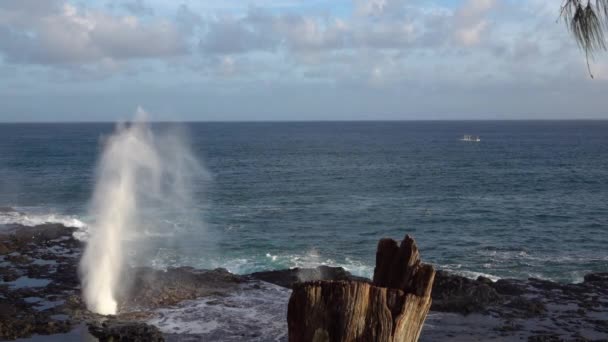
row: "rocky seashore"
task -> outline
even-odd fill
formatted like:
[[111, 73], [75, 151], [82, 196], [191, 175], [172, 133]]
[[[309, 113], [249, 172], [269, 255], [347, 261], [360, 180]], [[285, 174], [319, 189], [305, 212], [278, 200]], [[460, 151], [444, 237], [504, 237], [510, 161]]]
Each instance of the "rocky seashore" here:
[[[244, 339], [258, 341], [287, 340], [286, 311], [290, 288], [297, 282], [313, 280], [348, 280], [370, 282], [365, 278], [356, 277], [339, 267], [320, 266], [314, 269], [296, 269], [262, 272], [245, 275], [235, 275], [223, 269], [201, 270], [186, 267], [157, 270], [143, 267], [126, 270], [124, 279], [129, 290], [119, 294], [120, 312], [117, 316], [102, 317], [89, 312], [81, 299], [78, 275], [78, 263], [83, 245], [74, 235], [78, 230], [59, 224], [46, 224], [33, 227], [14, 225], [0, 225], [0, 340], [68, 340], [133, 341]], [[420, 339], [426, 341], [608, 341], [608, 273], [588, 274], [581, 284], [565, 284], [537, 279], [520, 280], [502, 279], [495, 282], [483, 277], [473, 280], [438, 270], [432, 292], [433, 303]], [[200, 311], [209, 312], [206, 317]]]

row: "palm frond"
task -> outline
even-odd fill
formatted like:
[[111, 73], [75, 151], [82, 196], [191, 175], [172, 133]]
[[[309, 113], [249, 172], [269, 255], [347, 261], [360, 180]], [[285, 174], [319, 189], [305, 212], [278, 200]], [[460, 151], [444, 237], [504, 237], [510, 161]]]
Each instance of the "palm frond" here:
[[584, 51], [590, 76], [593, 78], [589, 64], [589, 58], [593, 58], [595, 52], [602, 50], [606, 50], [605, 30], [608, 30], [608, 0], [564, 0], [561, 8], [560, 15], [565, 21], [570, 31], [573, 35], [579, 47]]

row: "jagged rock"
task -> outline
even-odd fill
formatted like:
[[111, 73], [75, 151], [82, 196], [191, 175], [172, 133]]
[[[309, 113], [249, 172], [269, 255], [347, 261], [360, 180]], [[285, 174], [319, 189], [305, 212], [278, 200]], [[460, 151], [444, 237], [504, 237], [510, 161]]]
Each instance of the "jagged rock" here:
[[143, 323], [112, 321], [107, 321], [100, 324], [98, 323], [93, 323], [89, 324], [89, 332], [101, 342], [123, 342], [138, 341], [145, 342], [149, 341], [154, 342], [160, 342], [165, 340], [161, 332], [156, 327]]
[[14, 255], [9, 255], [5, 257], [5, 260], [12, 263], [22, 265], [30, 263], [32, 260], [31, 258], [25, 255], [20, 254], [16, 254]]
[[44, 313], [31, 310], [22, 303], [18, 303], [0, 302], [0, 339], [6, 340], [10, 340], [33, 334], [40, 334], [45, 335], [68, 332], [72, 324], [68, 321], [61, 321], [49, 320]]
[[494, 282], [489, 278], [482, 276], [477, 276], [479, 277], [475, 280], [478, 282], [483, 283], [488, 285], [493, 286]]
[[0, 242], [0, 255], [4, 255], [8, 254], [12, 252], [12, 250], [9, 244], [4, 242]]
[[38, 244], [70, 235], [77, 229], [68, 227], [58, 223], [47, 223], [31, 227], [27, 227], [19, 226], [12, 234], [16, 242], [20, 244], [25, 243], [31, 243]]
[[564, 340], [557, 335], [551, 334], [543, 334], [539, 335], [535, 335], [528, 337], [528, 342], [563, 342]]
[[190, 267], [170, 268], [164, 271], [143, 267], [128, 270], [129, 277], [124, 280], [131, 285], [127, 293], [123, 293], [119, 299], [121, 307], [150, 308], [173, 305], [181, 301], [216, 294], [222, 294], [233, 290], [237, 285], [245, 280], [242, 276], [238, 276], [220, 268], [213, 270], [198, 270]]
[[528, 317], [532, 317], [540, 315], [546, 311], [546, 307], [541, 301], [528, 299], [519, 296], [515, 296], [505, 304], [508, 307], [517, 309], [523, 312], [523, 316]]
[[0, 280], [1, 280], [5, 282], [11, 282], [19, 278], [20, 275], [15, 269], [7, 267], [0, 267]]
[[584, 282], [587, 283], [591, 283], [600, 282], [606, 284], [604, 285], [608, 285], [608, 272], [603, 272], [605, 273], [591, 273], [584, 276]]
[[[605, 318], [608, 313], [608, 273], [587, 274], [583, 283], [567, 284], [535, 279], [503, 279], [493, 282], [486, 278], [473, 280], [439, 271], [435, 277], [433, 296], [433, 310], [460, 313], [474, 312], [480, 314], [465, 316], [448, 313], [429, 317], [433, 324], [425, 329], [420, 337], [422, 341], [463, 340], [526, 340], [529, 336], [531, 341], [584, 341], [583, 337], [604, 340], [608, 337], [608, 325]], [[3, 227], [0, 236], [0, 254], [4, 253], [0, 270], [0, 340], [28, 337], [34, 334], [52, 334], [70, 331], [84, 322], [97, 321], [100, 317], [89, 312], [82, 301], [77, 269], [82, 243], [73, 237], [74, 229], [55, 225], [32, 227], [12, 225]], [[371, 280], [352, 276], [344, 269], [323, 266], [315, 269], [300, 269], [265, 272], [243, 277], [233, 275], [224, 270], [205, 271], [188, 268], [171, 269], [166, 272], [147, 269], [125, 270], [132, 278], [125, 280], [125, 285], [133, 285], [134, 300], [128, 300], [123, 292], [121, 304], [121, 314], [113, 320], [125, 323], [149, 320], [155, 308], [172, 305], [181, 300], [209, 294], [229, 294], [242, 288], [241, 281], [250, 281], [253, 277], [287, 287], [300, 280], [355, 280], [372, 284]], [[21, 277], [51, 281], [48, 285], [40, 287], [22, 287], [1, 283], [16, 280]], [[25, 301], [29, 297], [38, 297], [43, 302], [56, 301], [63, 304], [40, 311], [35, 302]], [[50, 335], [48, 340], [60, 340], [59, 335]], [[387, 309], [393, 306], [387, 301]], [[48, 232], [40, 231], [49, 228]]]
[[501, 295], [507, 295], [514, 296], [524, 294], [526, 291], [525, 287], [520, 284], [521, 283], [516, 282], [511, 279], [499, 279], [494, 283], [490, 285]]
[[483, 312], [490, 305], [500, 301], [500, 296], [494, 288], [484, 280], [475, 280], [455, 275], [450, 274], [444, 271], [437, 271], [435, 277], [432, 294], [433, 300], [432, 310], [448, 312], [456, 312], [464, 314], [468, 314], [474, 312]]
[[432, 266], [422, 264], [414, 240], [407, 236], [399, 246], [394, 240], [384, 239], [379, 241], [373, 283], [353, 281], [320, 281], [297, 283], [293, 286], [293, 290], [288, 306], [288, 328], [289, 340], [293, 342], [310, 341], [417, 341], [425, 319], [431, 304], [431, 291], [435, 272]]

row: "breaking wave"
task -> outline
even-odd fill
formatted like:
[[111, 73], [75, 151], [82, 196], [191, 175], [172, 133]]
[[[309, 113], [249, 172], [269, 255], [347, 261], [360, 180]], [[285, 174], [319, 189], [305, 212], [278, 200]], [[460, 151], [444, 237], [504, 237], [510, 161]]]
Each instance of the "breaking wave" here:
[[285, 319], [287, 311], [287, 304], [291, 291], [287, 289], [265, 282], [255, 282], [247, 284], [240, 285], [239, 289], [227, 295], [215, 295], [195, 300], [182, 302], [175, 307], [157, 310], [154, 317], [148, 323], [155, 325], [166, 335], [168, 340], [187, 340], [232, 341], [242, 340], [253, 341], [286, 341], [287, 323]]
[[0, 211], [0, 225], [12, 225], [35, 226], [44, 224], [55, 223], [61, 224], [67, 227], [72, 227], [82, 229], [86, 229], [88, 225], [76, 217], [71, 215], [66, 215], [51, 213], [27, 213], [11, 208], [5, 208]]

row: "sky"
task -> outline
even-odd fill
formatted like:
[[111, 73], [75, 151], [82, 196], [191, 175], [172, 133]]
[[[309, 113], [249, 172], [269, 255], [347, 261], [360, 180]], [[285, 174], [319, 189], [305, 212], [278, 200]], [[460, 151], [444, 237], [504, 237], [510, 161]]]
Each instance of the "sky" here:
[[558, 18], [560, 1], [550, 0], [177, 0], [0, 0], [0, 122], [62, 121], [111, 121], [131, 118], [139, 105], [146, 109], [153, 120], [172, 121], [365, 120], [516, 119], [608, 119], [605, 97], [608, 89], [608, 55], [600, 53], [590, 63], [595, 79], [589, 78], [583, 54]]

